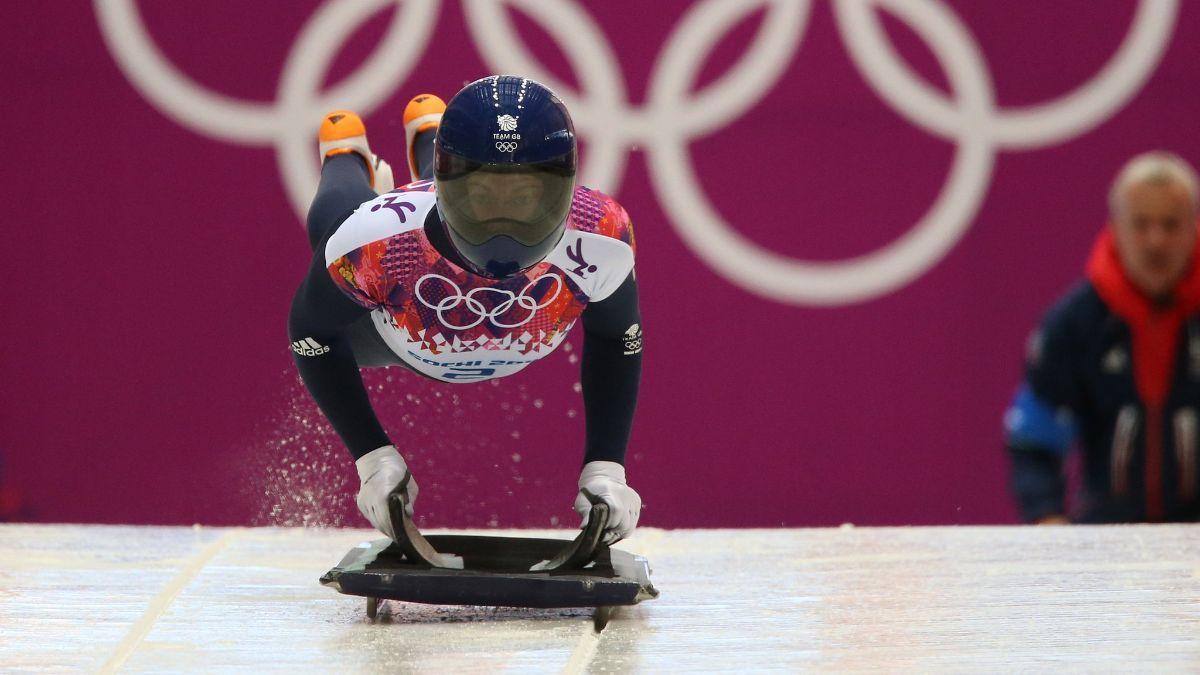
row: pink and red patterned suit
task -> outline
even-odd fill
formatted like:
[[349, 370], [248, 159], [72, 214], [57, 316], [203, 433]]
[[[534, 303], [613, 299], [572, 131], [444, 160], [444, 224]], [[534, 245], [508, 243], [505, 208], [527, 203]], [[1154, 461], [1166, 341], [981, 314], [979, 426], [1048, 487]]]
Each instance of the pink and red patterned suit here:
[[[585, 187], [577, 187], [563, 238], [545, 261], [516, 276], [497, 281], [472, 274], [441, 255], [427, 237], [423, 225], [437, 203], [431, 182], [416, 182], [361, 204], [328, 240], [325, 250], [325, 264], [336, 285], [357, 303], [371, 310], [374, 326], [388, 346], [407, 366], [436, 379], [449, 382], [468, 382], [510, 375], [555, 350], [590, 302], [599, 302], [614, 293], [631, 273], [634, 263], [634, 235], [627, 213], [613, 198]], [[631, 327], [640, 343], [640, 327]]]

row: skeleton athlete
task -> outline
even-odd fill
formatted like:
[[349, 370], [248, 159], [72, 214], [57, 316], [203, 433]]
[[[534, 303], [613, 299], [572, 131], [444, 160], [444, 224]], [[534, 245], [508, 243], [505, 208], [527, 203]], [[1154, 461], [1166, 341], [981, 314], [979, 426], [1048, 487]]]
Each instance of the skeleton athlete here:
[[[626, 210], [608, 196], [575, 183], [577, 146], [569, 114], [557, 96], [532, 79], [496, 75], [466, 85], [447, 105], [433, 95], [416, 96], [404, 111], [411, 183], [393, 190], [392, 169], [369, 149], [363, 120], [349, 110], [327, 114], [320, 128], [321, 180], [306, 221], [314, 259], [294, 298], [288, 321], [295, 361], [306, 386], [355, 459], [361, 482], [356, 504], [379, 531], [396, 538], [386, 501], [409, 472], [399, 447], [385, 432], [369, 402], [359, 368], [402, 366], [440, 382], [463, 384], [511, 375], [554, 351], [578, 320], [585, 328], [581, 375], [586, 417], [586, 440], [575, 508], [586, 519], [590, 505], [584, 490], [608, 503], [610, 514], [604, 541], [611, 543], [628, 536], [637, 526], [642, 500], [627, 484], [623, 462], [635, 408], [641, 367], [642, 338], [634, 264], [634, 235]], [[410, 512], [419, 490], [411, 476], [406, 488]]]

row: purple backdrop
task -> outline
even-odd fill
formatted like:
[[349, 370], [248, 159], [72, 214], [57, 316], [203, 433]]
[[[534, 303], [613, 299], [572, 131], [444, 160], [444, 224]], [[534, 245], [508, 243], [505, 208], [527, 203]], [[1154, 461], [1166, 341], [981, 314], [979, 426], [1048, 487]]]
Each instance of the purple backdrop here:
[[[1164, 146], [1200, 161], [1198, 5], [1161, 3], [1062, 1], [907, 3], [910, 16], [876, 13], [901, 60], [858, 66], [848, 46], [863, 29], [829, 3], [780, 3], [737, 17], [729, 3], [614, 3], [512, 2], [507, 14], [520, 38], [473, 3], [406, 3], [408, 38], [391, 40], [387, 7], [356, 31], [329, 43], [345, 5], [224, 0], [204, 3], [25, 3], [8, 8], [12, 30], [4, 43], [6, 251], [0, 330], [2, 479], [22, 493], [24, 518], [43, 521], [166, 523], [353, 523], [353, 466], [296, 383], [284, 326], [289, 299], [309, 256], [297, 212], [316, 166], [312, 135], [323, 104], [301, 89], [308, 75], [326, 92], [367, 65], [379, 67], [345, 90], [365, 108], [373, 146], [399, 168], [404, 162], [400, 110], [411, 95], [430, 90], [448, 98], [462, 83], [520, 59], [538, 59], [575, 107], [592, 177], [622, 200], [638, 226], [639, 272], [647, 337], [643, 394], [628, 463], [631, 480], [645, 498], [644, 524], [667, 527], [1010, 522], [1000, 418], [1019, 376], [1024, 336], [1048, 304], [1075, 279], [1103, 218], [1106, 185], [1121, 162], [1140, 150]], [[394, 369], [368, 378], [386, 424], [417, 469], [426, 524], [541, 526], [568, 520], [583, 433], [576, 347], [505, 382], [459, 387], [434, 385]], [[957, 170], [973, 181], [941, 217], [941, 242], [916, 242], [906, 261], [943, 246], [923, 267], [884, 282], [884, 268], [841, 279], [834, 268], [816, 268], [825, 285], [772, 271], [791, 260], [856, 261], [912, 232]], [[675, 169], [688, 163], [718, 217], [772, 258], [761, 259], [704, 233]], [[1051, 106], [1099, 79], [1118, 57], [1127, 58], [1127, 81], [1105, 84], [1053, 120]], [[113, 54], [135, 43], [128, 17], [139, 18], [158, 53]], [[883, 96], [900, 63], [928, 84]], [[958, 76], [942, 72], [938, 49], [954, 55]], [[328, 43], [339, 49], [324, 79], [320, 70]], [[683, 138], [685, 159], [675, 156], [665, 139]]]

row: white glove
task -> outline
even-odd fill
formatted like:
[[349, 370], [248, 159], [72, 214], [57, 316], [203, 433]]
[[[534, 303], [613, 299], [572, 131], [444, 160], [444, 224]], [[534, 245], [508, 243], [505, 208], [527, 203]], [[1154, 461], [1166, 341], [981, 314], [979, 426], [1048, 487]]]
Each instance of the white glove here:
[[582, 517], [581, 527], [587, 523], [592, 504], [581, 490], [585, 490], [604, 501], [609, 506], [609, 516], [602, 543], [611, 544], [630, 536], [636, 528], [640, 514], [642, 503], [640, 496], [626, 484], [625, 468], [620, 464], [608, 461], [592, 461], [584, 465], [577, 485], [581, 491], [575, 499], [574, 508]]
[[[360, 489], [357, 496], [357, 505], [363, 516], [378, 530], [394, 540], [396, 539], [394, 525], [391, 521], [388, 505], [388, 496], [404, 478], [408, 471], [405, 461], [394, 446], [388, 445], [372, 451], [355, 461], [360, 478]], [[415, 479], [410, 477], [406, 487], [407, 503], [405, 510], [411, 517], [418, 490]]]

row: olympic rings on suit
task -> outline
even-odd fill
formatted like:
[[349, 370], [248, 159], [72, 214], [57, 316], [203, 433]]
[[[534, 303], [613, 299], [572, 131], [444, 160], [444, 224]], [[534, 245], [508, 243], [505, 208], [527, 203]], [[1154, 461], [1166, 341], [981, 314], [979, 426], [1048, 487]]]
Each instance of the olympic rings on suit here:
[[[517, 295], [506, 289], [486, 286], [473, 288], [465, 294], [454, 281], [444, 276], [430, 273], [423, 276], [416, 282], [413, 293], [417, 300], [427, 308], [435, 310], [439, 322], [447, 328], [454, 330], [468, 330], [488, 319], [497, 328], [517, 328], [531, 321], [539, 310], [548, 306], [556, 300], [564, 287], [563, 279], [558, 274], [548, 273], [529, 281]], [[422, 292], [424, 285], [431, 280], [439, 281], [450, 291], [440, 300], [432, 303]], [[446, 313], [461, 307], [474, 314], [476, 319], [465, 325], [457, 325], [446, 319]], [[539, 300], [527, 294], [545, 278], [554, 279], [555, 290]], [[525, 318], [515, 323], [504, 323], [499, 319], [515, 305], [528, 312]], [[489, 310], [476, 296], [488, 293], [498, 295], [505, 298]]]

